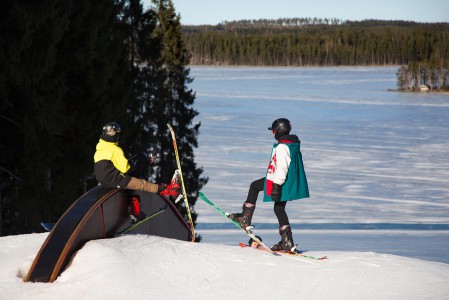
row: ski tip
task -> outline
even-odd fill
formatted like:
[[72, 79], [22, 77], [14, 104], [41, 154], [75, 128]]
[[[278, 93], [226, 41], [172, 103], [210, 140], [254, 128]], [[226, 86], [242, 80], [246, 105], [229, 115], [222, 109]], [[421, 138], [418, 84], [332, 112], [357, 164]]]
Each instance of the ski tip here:
[[48, 232], [50, 232], [53, 228], [55, 225], [55, 223], [48, 223], [42, 222], [40, 223], [43, 228]]

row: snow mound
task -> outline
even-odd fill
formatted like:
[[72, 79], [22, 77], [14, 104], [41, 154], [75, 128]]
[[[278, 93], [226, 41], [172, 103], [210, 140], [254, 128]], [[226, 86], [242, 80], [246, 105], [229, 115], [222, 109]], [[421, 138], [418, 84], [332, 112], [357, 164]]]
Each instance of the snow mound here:
[[110, 239], [90, 241], [76, 254], [70, 265], [54, 283], [24, 283], [21, 277], [25, 276], [47, 233], [0, 237], [0, 299], [48, 300], [59, 299], [208, 299], [256, 298], [261, 299], [392, 299], [449, 299], [449, 264], [440, 263], [369, 252], [311, 252], [306, 254], [321, 256], [327, 255], [329, 259], [320, 261], [290, 256], [275, 256], [267, 252], [233, 246], [185, 242], [153, 236], [126, 236]]

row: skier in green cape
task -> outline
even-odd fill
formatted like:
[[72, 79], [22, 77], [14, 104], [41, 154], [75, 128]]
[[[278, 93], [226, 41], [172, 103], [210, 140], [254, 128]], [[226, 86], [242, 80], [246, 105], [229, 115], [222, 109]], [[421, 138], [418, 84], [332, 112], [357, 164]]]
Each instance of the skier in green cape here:
[[264, 191], [263, 202], [274, 202], [274, 211], [279, 223], [279, 232], [281, 236], [281, 240], [271, 248], [274, 251], [292, 251], [295, 246], [293, 241], [292, 232], [288, 217], [285, 208], [288, 201], [296, 200], [309, 197], [309, 191], [300, 148], [300, 141], [297, 135], [290, 135], [291, 127], [290, 121], [285, 118], [279, 118], [273, 122], [271, 127], [267, 129], [273, 132], [274, 138], [278, 141], [273, 146], [270, 162], [267, 171], [266, 176], [252, 182], [249, 189], [247, 198], [243, 205], [241, 213], [236, 213], [230, 214], [230, 218], [238, 222], [244, 228], [250, 226], [252, 217], [255, 210], [257, 198], [260, 191]]

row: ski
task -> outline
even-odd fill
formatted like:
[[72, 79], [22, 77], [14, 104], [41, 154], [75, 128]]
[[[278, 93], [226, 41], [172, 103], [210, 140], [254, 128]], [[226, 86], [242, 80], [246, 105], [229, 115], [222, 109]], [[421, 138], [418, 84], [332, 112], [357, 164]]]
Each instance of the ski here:
[[275, 255], [280, 255], [274, 251], [273, 251], [268, 247], [254, 235], [251, 229], [245, 229], [241, 227], [239, 223], [235, 221], [230, 218], [229, 217], [226, 212], [225, 212], [211, 201], [201, 192], [200, 191], [199, 195], [202, 200], [214, 208], [221, 214], [226, 218], [231, 221], [234, 225], [242, 230], [257, 243], [263, 248], [263, 250]]
[[182, 172], [179, 155], [178, 150], [175, 133], [171, 125], [167, 124], [168, 127], [170, 131], [172, 137], [173, 145], [175, 153], [177, 165], [177, 167], [179, 171], [179, 175], [181, 182], [182, 189], [184, 201], [187, 211], [190, 225], [192, 233], [192, 242], [196, 241], [195, 240], [195, 233], [194, 226], [191, 214], [186, 191], [184, 182]]
[[48, 223], [42, 222], [40, 223], [43, 228], [48, 232], [50, 232], [53, 228], [55, 225], [55, 223]]
[[167, 210], [168, 206], [166, 204], [165, 206], [155, 213], [152, 214], [140, 220], [135, 223], [131, 224], [130, 226], [126, 228], [122, 231], [117, 234], [124, 234], [130, 231], [136, 227], [147, 221], [160, 214]]
[[[301, 251], [295, 250], [297, 251], [292, 252], [278, 251], [273, 251], [276, 253], [284, 255], [288, 255], [301, 257], [314, 260], [324, 260], [329, 258], [327, 256], [317, 257], [303, 254]], [[243, 248], [247, 248], [245, 247], [251, 248], [253, 247], [251, 247], [243, 243], [239, 243], [239, 246]], [[254, 249], [263, 251], [267, 251], [263, 248], [253, 248]]]
[[317, 257], [310, 255], [306, 255], [300, 252], [301, 251], [290, 252], [276, 251], [276, 252], [284, 255], [288, 255], [297, 256], [309, 259], [316, 260], [324, 260], [329, 258], [327, 256]]

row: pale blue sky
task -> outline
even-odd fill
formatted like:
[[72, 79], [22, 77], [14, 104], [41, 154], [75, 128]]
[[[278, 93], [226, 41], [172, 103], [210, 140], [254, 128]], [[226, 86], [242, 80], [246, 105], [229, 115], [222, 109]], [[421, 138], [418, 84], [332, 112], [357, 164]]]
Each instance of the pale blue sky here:
[[[360, 20], [367, 19], [400, 20], [423, 22], [449, 22], [449, 0], [324, 0], [202, 0], [172, 0], [176, 10], [181, 16], [181, 21], [183, 25], [217, 24], [223, 21], [229, 21], [245, 19], [271, 19], [300, 17], [335, 18], [342, 20]], [[143, 0], [145, 7], [152, 0]]]

